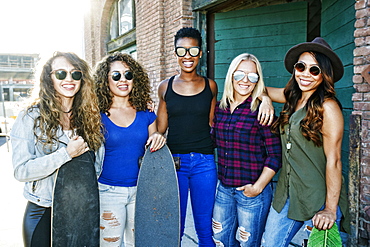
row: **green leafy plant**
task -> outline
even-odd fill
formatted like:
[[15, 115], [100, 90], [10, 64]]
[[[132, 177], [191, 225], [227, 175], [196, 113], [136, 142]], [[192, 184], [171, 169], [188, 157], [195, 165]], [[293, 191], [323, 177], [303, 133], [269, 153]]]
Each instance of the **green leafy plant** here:
[[335, 222], [333, 226], [333, 227], [327, 230], [319, 230], [314, 227], [309, 237], [307, 247], [341, 247], [342, 243], [338, 228], [338, 227]]

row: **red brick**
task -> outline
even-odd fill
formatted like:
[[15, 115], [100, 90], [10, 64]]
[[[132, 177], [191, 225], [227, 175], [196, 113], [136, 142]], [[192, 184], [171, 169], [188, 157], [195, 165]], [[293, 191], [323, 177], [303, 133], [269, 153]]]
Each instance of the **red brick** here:
[[356, 47], [360, 47], [366, 45], [366, 38], [364, 37], [358, 37], [360, 38], [355, 38], [355, 43]]
[[363, 94], [361, 93], [354, 93], [352, 96], [352, 101], [362, 101], [363, 99]]
[[363, 18], [364, 19], [358, 19], [355, 23], [355, 27], [358, 28], [362, 28], [366, 26], [367, 22], [367, 20]]
[[364, 0], [359, 0], [361, 1], [356, 1], [355, 5], [355, 9], [357, 10], [362, 9], [366, 7], [366, 1]]
[[363, 83], [364, 81], [363, 77], [361, 76], [363, 75], [354, 75], [353, 78], [353, 82], [356, 84]]
[[356, 18], [359, 19], [364, 17], [368, 17], [369, 15], [370, 9], [366, 9], [368, 8], [364, 9], [361, 9], [356, 11]]
[[364, 46], [363, 47], [355, 48], [354, 52], [354, 56], [365, 56], [370, 54], [370, 47]]

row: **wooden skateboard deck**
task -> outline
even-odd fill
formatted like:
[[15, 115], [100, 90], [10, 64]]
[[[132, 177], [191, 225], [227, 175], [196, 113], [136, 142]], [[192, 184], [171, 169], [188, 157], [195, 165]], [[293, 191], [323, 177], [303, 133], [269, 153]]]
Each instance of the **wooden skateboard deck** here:
[[100, 224], [99, 219], [100, 214], [99, 209], [99, 194], [96, 174], [94, 166], [95, 155], [91, 150], [79, 156], [74, 158], [59, 168], [56, 179], [54, 190], [54, 194], [52, 210], [52, 247], [74, 247], [78, 246], [99, 247], [99, 228]]
[[180, 216], [179, 197], [177, 176], [173, 159], [170, 151], [166, 145], [156, 152], [151, 152], [147, 149], [144, 156], [140, 170], [138, 180], [136, 201], [135, 222], [135, 247], [175, 247], [179, 246], [180, 238]]

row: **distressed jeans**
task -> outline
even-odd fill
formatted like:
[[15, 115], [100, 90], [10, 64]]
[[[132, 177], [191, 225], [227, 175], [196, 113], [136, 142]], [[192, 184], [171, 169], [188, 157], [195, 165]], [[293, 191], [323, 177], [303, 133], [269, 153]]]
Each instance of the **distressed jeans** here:
[[180, 200], [181, 226], [180, 231], [181, 237], [183, 236], [185, 225], [186, 212], [189, 192], [190, 190], [190, 197], [193, 213], [194, 223], [200, 247], [211, 247], [215, 246], [212, 237], [212, 216], [217, 180], [216, 163], [215, 165], [214, 155], [197, 153], [191, 153], [187, 154], [174, 154], [173, 156], [180, 157], [181, 163], [181, 167], [177, 172], [179, 188]]
[[237, 187], [226, 187], [220, 181], [217, 189], [216, 200], [213, 215], [213, 225], [214, 239], [216, 246], [225, 247], [235, 247], [239, 246], [244, 247], [253, 247], [260, 246], [262, 236], [265, 226], [266, 219], [268, 214], [272, 198], [272, 189], [271, 184], [268, 184], [260, 194], [255, 197], [246, 197], [243, 193], [243, 191], [236, 190]]
[[[284, 247], [288, 247], [291, 241], [303, 225], [313, 227], [312, 220], [303, 221], [299, 221], [291, 219], [287, 217], [288, 213], [289, 205], [289, 197], [281, 212], [279, 213], [271, 206], [266, 225], [265, 232], [262, 243], [262, 247], [274, 247], [279, 246]], [[338, 205], [336, 224], [340, 230], [340, 224], [342, 213]], [[340, 232], [341, 238], [342, 238], [343, 246], [346, 246], [347, 234], [343, 232]], [[310, 231], [307, 231], [309, 237]], [[325, 207], [323, 206], [320, 210], [321, 210]]]
[[100, 246], [104, 247], [115, 246], [127, 247], [131, 246], [135, 246], [134, 237], [134, 228], [135, 206], [137, 186], [129, 187], [112, 186], [99, 183], [100, 205]]

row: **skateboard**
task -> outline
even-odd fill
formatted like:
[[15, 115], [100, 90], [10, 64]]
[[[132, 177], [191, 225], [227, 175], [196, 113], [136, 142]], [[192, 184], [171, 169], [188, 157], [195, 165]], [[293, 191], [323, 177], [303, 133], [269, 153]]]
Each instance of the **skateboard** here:
[[93, 151], [88, 151], [66, 163], [58, 169], [54, 189], [52, 212], [52, 247], [73, 247], [78, 246], [99, 247], [99, 228], [100, 224], [99, 219], [100, 214], [99, 209], [99, 194], [96, 174], [94, 166], [95, 155]]
[[156, 152], [151, 152], [147, 149], [143, 158], [138, 178], [135, 215], [135, 245], [138, 247], [172, 247], [179, 246], [180, 240], [180, 218], [179, 195], [177, 177], [174, 161], [170, 151], [166, 145]]

